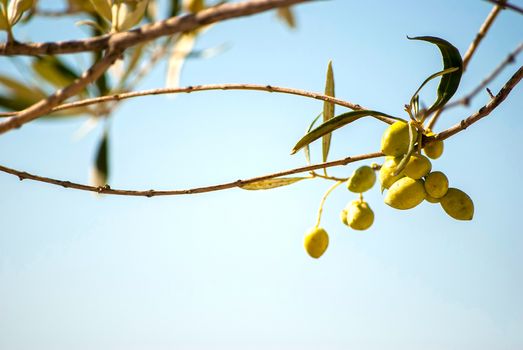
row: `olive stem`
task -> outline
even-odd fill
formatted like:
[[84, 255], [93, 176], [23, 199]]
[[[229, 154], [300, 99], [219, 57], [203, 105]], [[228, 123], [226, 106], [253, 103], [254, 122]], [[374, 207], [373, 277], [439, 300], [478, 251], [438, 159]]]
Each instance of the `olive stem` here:
[[338, 181], [328, 189], [322, 198], [320, 202], [320, 206], [319, 206], [317, 218], [315, 226], [317, 229], [320, 225], [321, 219], [324, 204], [327, 198], [333, 190], [343, 183], [343, 181]]

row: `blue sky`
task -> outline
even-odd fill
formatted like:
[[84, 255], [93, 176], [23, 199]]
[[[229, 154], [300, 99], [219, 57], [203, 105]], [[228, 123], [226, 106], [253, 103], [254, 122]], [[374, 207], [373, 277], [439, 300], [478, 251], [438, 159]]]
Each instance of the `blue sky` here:
[[[377, 216], [372, 228], [364, 232], [351, 231], [339, 222], [339, 211], [356, 196], [341, 187], [326, 202], [322, 224], [330, 236], [330, 247], [320, 260], [309, 259], [302, 247], [303, 234], [314, 225], [319, 200], [330, 183], [313, 180], [266, 192], [250, 192], [237, 189], [192, 196], [152, 198], [100, 197], [0, 174], [2, 228], [0, 232], [0, 349], [348, 349], [519, 349], [523, 347], [523, 292], [521, 214], [522, 87], [518, 86], [504, 103], [488, 117], [445, 142], [445, 153], [432, 167], [446, 173], [452, 186], [465, 190], [475, 201], [475, 216], [472, 222], [455, 222], [436, 205], [425, 203], [410, 211], [396, 211], [384, 204], [378, 186], [364, 196]], [[484, 1], [426, 1], [364, 2], [333, 0], [298, 6], [295, 10], [300, 27], [290, 31], [270, 13], [218, 24], [199, 38], [198, 50], [225, 44], [230, 48], [212, 59], [190, 60], [183, 71], [182, 85], [217, 83], [259, 83], [322, 91], [328, 60], [333, 59], [337, 97], [405, 118], [401, 109], [424, 78], [442, 68], [437, 48], [426, 43], [407, 41], [406, 35], [435, 35], [451, 41], [463, 54], [492, 6]], [[290, 150], [322, 107], [321, 102], [298, 97], [256, 92], [229, 91], [143, 98], [125, 102], [113, 117], [110, 130], [111, 188], [178, 189], [223, 182], [305, 165], [303, 154], [289, 155]], [[0, 137], [0, 164], [56, 178], [86, 183], [101, 127], [78, 141], [73, 135], [86, 119], [79, 118], [59, 121], [38, 121]], [[503, 11], [479, 49], [462, 81], [458, 95], [472, 90], [522, 39], [523, 19], [514, 12]], [[384, 125], [374, 120], [361, 120], [334, 134], [330, 159], [377, 150]], [[71, 39], [85, 35], [70, 21], [36, 20], [33, 24], [17, 28], [18, 38], [38, 41]], [[437, 130], [451, 126], [487, 102], [487, 94], [479, 94], [470, 109], [457, 108], [442, 116]], [[160, 64], [139, 88], [163, 87], [166, 66]], [[489, 86], [495, 93], [522, 63], [520, 58]], [[349, 176], [357, 164], [331, 170], [334, 175]], [[429, 85], [422, 96], [428, 104], [434, 97], [435, 85]], [[0, 57], [0, 72], [13, 71], [9, 59]], [[321, 149], [313, 145], [313, 158], [318, 162]]]

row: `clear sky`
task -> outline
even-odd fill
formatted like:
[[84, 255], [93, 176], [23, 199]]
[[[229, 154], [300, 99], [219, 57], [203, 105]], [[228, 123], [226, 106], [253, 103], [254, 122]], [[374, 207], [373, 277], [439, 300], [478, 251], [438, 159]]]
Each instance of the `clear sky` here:
[[[151, 198], [97, 197], [91, 194], [24, 180], [0, 172], [0, 346], [1, 350], [124, 349], [405, 349], [523, 349], [523, 240], [521, 224], [523, 88], [519, 85], [497, 111], [446, 142], [444, 156], [433, 162], [433, 169], [445, 171], [452, 185], [465, 191], [475, 200], [475, 216], [472, 222], [457, 222], [446, 215], [439, 206], [425, 203], [410, 211], [397, 211], [384, 204], [378, 186], [364, 196], [377, 216], [372, 228], [362, 233], [349, 230], [339, 222], [339, 211], [356, 196], [341, 187], [326, 202], [322, 224], [331, 237], [330, 247], [320, 260], [309, 259], [302, 247], [303, 235], [314, 223], [320, 198], [331, 183], [315, 180], [265, 192], [251, 192], [238, 189], [191, 196]], [[299, 25], [297, 30], [289, 30], [270, 13], [218, 24], [199, 38], [198, 50], [227, 44], [228, 50], [210, 59], [190, 60], [183, 71], [182, 85], [213, 83], [259, 83], [322, 91], [328, 60], [333, 59], [337, 97], [405, 118], [402, 108], [422, 80], [442, 68], [438, 50], [431, 44], [406, 40], [406, 35], [435, 35], [449, 40], [464, 53], [492, 6], [484, 1], [359, 1], [333, 0], [298, 6], [295, 10]], [[264, 93], [230, 91], [141, 98], [124, 103], [113, 117], [110, 130], [111, 188], [179, 189], [245, 178], [305, 165], [303, 154], [289, 155], [290, 150], [322, 107], [321, 102], [298, 97]], [[0, 164], [50, 177], [87, 183], [101, 126], [79, 141], [73, 136], [86, 119], [80, 118], [57, 121], [38, 121], [0, 137]], [[523, 39], [523, 16], [504, 10], [474, 57], [457, 94], [469, 92]], [[376, 151], [385, 125], [373, 120], [362, 120], [334, 134], [330, 159]], [[15, 33], [22, 40], [63, 40], [85, 35], [71, 21], [37, 20], [31, 26], [20, 26]], [[488, 101], [487, 93], [481, 93], [469, 109], [458, 108], [442, 116], [437, 131], [454, 124]], [[160, 64], [139, 88], [163, 87], [166, 68]], [[521, 64], [521, 57], [489, 86], [495, 93]], [[334, 175], [349, 176], [357, 164], [331, 170]], [[9, 58], [0, 58], [0, 72], [14, 71]], [[428, 105], [434, 97], [435, 85], [429, 85], [422, 96]], [[321, 149], [312, 147], [314, 161], [318, 161]]]

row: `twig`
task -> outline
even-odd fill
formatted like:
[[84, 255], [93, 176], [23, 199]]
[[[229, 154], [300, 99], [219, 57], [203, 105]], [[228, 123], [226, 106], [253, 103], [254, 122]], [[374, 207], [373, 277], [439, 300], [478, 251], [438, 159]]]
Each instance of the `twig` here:
[[443, 109], [448, 109], [460, 105], [468, 106], [473, 98], [482, 91], [509, 65], [515, 62], [515, 59], [519, 53], [523, 50], [523, 43], [520, 43], [515, 50], [510, 53], [483, 81], [474, 89], [469, 93], [458, 100], [452, 102], [445, 105]]
[[489, 103], [482, 107], [476, 112], [452, 127], [434, 136], [433, 140], [442, 140], [446, 139], [467, 128], [467, 127], [488, 115], [502, 102], [503, 102], [510, 93], [515, 86], [520, 82], [523, 77], [523, 66], [521, 66], [511, 78], [507, 82], [501, 89], [498, 93]]
[[[463, 73], [465, 72], [468, 65], [473, 55], [477, 49], [480, 43], [487, 33], [490, 27], [503, 7], [499, 4], [496, 4], [486, 18], [475, 37], [469, 46], [466, 53], [463, 57]], [[428, 130], [433, 129], [439, 117], [443, 111], [443, 108], [436, 111], [427, 124]], [[502, 4], [506, 2], [506, 0], [501, 0]]]
[[[365, 109], [360, 105], [322, 94], [296, 89], [269, 85], [249, 84], [210, 84], [208, 85], [201, 85], [176, 88], [164, 88], [122, 93], [87, 99], [61, 105], [55, 107], [49, 112], [55, 112], [73, 108], [113, 101], [118, 101], [126, 99], [144, 96], [160, 95], [165, 94], [188, 93], [201, 91], [218, 90], [248, 90], [261, 91], [288, 94], [301, 96], [329, 102], [355, 110], [361, 110]], [[0, 116], [16, 116], [19, 112], [7, 112], [5, 113], [0, 113]], [[379, 117], [379, 119], [391, 124], [394, 122], [391, 118]]]
[[229, 3], [207, 9], [195, 14], [173, 17], [166, 20], [148, 24], [130, 31], [111, 34], [80, 40], [57, 42], [35, 43], [10, 43], [0, 44], [0, 55], [50, 55], [76, 53], [90, 51], [100, 51], [110, 47], [123, 50], [129, 47], [167, 35], [193, 30], [199, 27], [229, 19], [251, 15], [284, 6], [313, 1], [314, 0], [253, 0], [237, 3]]
[[513, 10], [520, 13], [521, 14], [523, 14], [523, 9], [515, 5], [513, 5], [507, 2], [504, 2], [507, 0], [500, 1], [502, 0], [485, 0], [492, 3], [501, 5], [506, 8]]
[[96, 80], [109, 68], [120, 55], [122, 51], [116, 50], [118, 51], [110, 51], [100, 60], [82, 74], [80, 78], [76, 80], [68, 86], [62, 89], [57, 90], [55, 93], [20, 112], [16, 116], [0, 122], [0, 134], [4, 133], [15, 128], [19, 128], [24, 124], [29, 122], [41, 116], [49, 113], [53, 108], [66, 99], [76, 94], [84, 88], [88, 84]]
[[499, 13], [503, 8], [503, 6], [506, 2], [506, 0], [503, 0], [496, 3], [496, 4], [488, 15], [484, 22], [481, 26], [476, 36], [470, 45], [467, 51], [463, 57], [463, 71], [466, 71], [466, 69], [470, 60], [478, 47], [480, 43], [487, 33], [489, 29]]
[[[97, 187], [39, 176], [16, 170], [0, 165], [0, 171], [17, 176], [21, 180], [28, 179], [64, 187], [105, 194], [133, 196], [140, 196], [151, 197], [156, 196], [193, 194], [217, 191], [237, 187], [264, 180], [305, 172], [310, 172], [315, 170], [344, 165], [358, 161], [385, 156], [380, 152], [375, 152], [341, 159], [333, 161], [301, 167], [280, 172], [257, 177], [245, 180], [241, 180], [210, 186], [200, 187], [183, 190], [175, 190], [163, 191], [151, 190], [145, 191], [123, 190], [112, 189], [108, 186]], [[486, 105], [481, 108], [475, 113], [454, 126], [432, 137], [427, 138], [424, 142], [428, 143], [438, 140], [444, 140], [465, 129], [472, 124], [491, 113], [497, 106], [505, 100], [515, 86], [520, 82], [523, 77], [523, 65], [507, 82], [494, 98]]]
[[113, 195], [134, 196], [150, 197], [157, 196], [184, 195], [211, 192], [233, 188], [264, 180], [300, 173], [336, 166], [340, 166], [359, 161], [383, 156], [384, 154], [380, 152], [375, 152], [341, 159], [333, 161], [317, 164], [301, 167], [261, 176], [243, 180], [239, 180], [216, 185], [180, 190], [133, 190], [113, 189], [108, 186], [97, 187], [66, 181], [44, 177], [13, 169], [0, 165], [0, 171], [17, 176], [21, 180], [27, 179], [73, 189]]

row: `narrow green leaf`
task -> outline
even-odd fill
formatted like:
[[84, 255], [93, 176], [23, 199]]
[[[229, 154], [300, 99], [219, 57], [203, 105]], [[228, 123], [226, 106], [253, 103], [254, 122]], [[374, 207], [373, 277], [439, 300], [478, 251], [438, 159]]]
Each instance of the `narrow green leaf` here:
[[422, 88], [430, 81], [440, 76], [442, 76], [446, 74], [452, 73], [458, 70], [457, 66], [452, 68], [446, 69], [438, 72], [431, 75], [427, 78], [424, 81], [419, 87], [413, 95], [410, 102], [411, 106], [413, 106], [415, 101], [419, 96], [420, 95], [418, 95]]
[[40, 90], [34, 87], [28, 87], [23, 83], [10, 77], [0, 75], [0, 86], [4, 86], [10, 90], [16, 99], [22, 99], [26, 101], [32, 101], [32, 103], [36, 102], [41, 99], [47, 96]]
[[54, 86], [60, 88], [62, 88], [70, 84], [75, 80], [79, 78], [79, 75], [63, 61], [55, 56], [44, 56], [42, 57], [38, 57], [33, 61], [32, 66], [33, 70], [42, 78]]
[[[335, 90], [334, 77], [332, 65], [332, 61], [329, 61], [326, 76], [325, 90], [324, 95], [335, 97]], [[323, 122], [326, 122], [334, 117], [335, 109], [335, 104], [325, 101], [323, 107]], [[330, 149], [331, 137], [332, 135], [329, 133], [322, 137], [322, 158], [323, 162], [327, 162], [328, 154]]]
[[171, 0], [170, 3], [169, 13], [169, 17], [173, 17], [179, 14], [180, 10], [181, 10], [180, 1], [181, 0]]
[[381, 116], [394, 119], [399, 119], [386, 114], [381, 112], [368, 110], [360, 110], [356, 111], [351, 111], [337, 116], [331, 119], [312, 130], [299, 140], [292, 150], [290, 154], [294, 154], [302, 148], [308, 145], [312, 142], [329, 133], [355, 121], [363, 117], [370, 116]]
[[[304, 149], [304, 152], [307, 164], [311, 165], [310, 154], [310, 148], [308, 144]], [[322, 112], [312, 121], [307, 130], [306, 133], [308, 133], [311, 131], [315, 124], [322, 115], [324, 113]]]
[[441, 53], [443, 61], [444, 69], [445, 70], [452, 68], [457, 68], [457, 70], [442, 76], [437, 91], [437, 98], [431, 107], [427, 110], [427, 114], [429, 114], [444, 106], [451, 98], [458, 89], [463, 71], [463, 64], [461, 56], [457, 48], [447, 41], [440, 38], [429, 36], [421, 36], [419, 37], [407, 38], [413, 40], [420, 40], [429, 42], [437, 45]]
[[104, 131], [104, 134], [97, 148], [96, 155], [93, 172], [91, 182], [95, 186], [104, 186], [107, 182], [109, 174], [109, 166], [108, 133]]
[[250, 183], [239, 187], [245, 190], [265, 190], [290, 185], [299, 181], [310, 178], [308, 177], [288, 177], [284, 178], [278, 178], [263, 180], [256, 182]]

